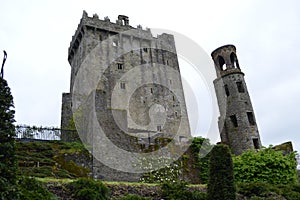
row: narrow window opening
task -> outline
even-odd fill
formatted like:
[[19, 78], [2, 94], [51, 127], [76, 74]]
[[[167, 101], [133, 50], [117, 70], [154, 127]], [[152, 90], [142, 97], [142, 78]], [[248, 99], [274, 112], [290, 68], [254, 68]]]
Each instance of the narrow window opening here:
[[169, 65], [169, 61], [167, 59], [166, 61], [167, 65]]
[[171, 97], [173, 98], [173, 101], [175, 101], [175, 96]]
[[236, 115], [232, 115], [231, 117], [230, 115], [230, 119], [232, 123], [234, 126], [234, 127], [238, 127], [238, 123], [237, 120]]
[[159, 131], [159, 133], [162, 129], [160, 125], [157, 126], [157, 131]]
[[233, 68], [236, 68], [236, 61], [235, 63], [236, 59], [235, 54], [233, 53], [231, 53], [230, 57], [231, 63]]
[[228, 85], [224, 85], [224, 89], [225, 89], [226, 96], [229, 96], [230, 95], [228, 87]]
[[236, 83], [238, 90], [239, 93], [244, 93], [245, 91], [243, 83], [240, 81], [238, 82], [236, 82]]
[[118, 70], [123, 70], [124, 69], [124, 65], [121, 63], [119, 63], [117, 64]]
[[150, 88], [150, 93], [153, 94], [153, 88]]
[[233, 68], [237, 68], [240, 69], [239, 66], [239, 64], [235, 53], [233, 51], [230, 56], [231, 63], [233, 67]]
[[112, 45], [115, 47], [119, 46], [118, 45], [118, 41], [114, 40], [116, 41], [113, 41]]
[[143, 51], [147, 53], [148, 52], [148, 48], [143, 48]]
[[255, 123], [254, 116], [252, 112], [247, 112], [247, 114], [248, 120], [250, 125], [255, 125]]
[[259, 141], [258, 138], [253, 138], [253, 144], [255, 149], [260, 149]]
[[218, 57], [219, 66], [222, 71], [225, 70], [226, 70], [226, 66], [224, 58], [221, 56]]
[[126, 88], [125, 83], [126, 82], [121, 82], [120, 84], [120, 88], [123, 89], [125, 89]]

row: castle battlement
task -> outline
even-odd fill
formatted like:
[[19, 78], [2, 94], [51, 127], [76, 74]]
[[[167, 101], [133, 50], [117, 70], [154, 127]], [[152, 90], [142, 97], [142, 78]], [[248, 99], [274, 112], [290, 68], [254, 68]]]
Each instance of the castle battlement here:
[[128, 33], [128, 36], [130, 36], [147, 40], [157, 39], [161, 39], [163, 40], [167, 37], [171, 38], [171, 40], [175, 40], [174, 39], [173, 35], [168, 34], [164, 33], [155, 37], [152, 34], [150, 28], [143, 29], [141, 25], [139, 25], [135, 28], [129, 24], [129, 17], [124, 15], [119, 15], [115, 23], [111, 22], [109, 18], [105, 17], [102, 21], [97, 14], [93, 14], [93, 16], [89, 17], [86, 11], [83, 11], [82, 17], [75, 33], [72, 37], [68, 51], [68, 60], [71, 60], [75, 54], [78, 48], [84, 33], [88, 30], [92, 30], [96, 32], [106, 32], [108, 36], [119, 34], [121, 33], [126, 35], [126, 31], [133, 30], [137, 30], [132, 32]]

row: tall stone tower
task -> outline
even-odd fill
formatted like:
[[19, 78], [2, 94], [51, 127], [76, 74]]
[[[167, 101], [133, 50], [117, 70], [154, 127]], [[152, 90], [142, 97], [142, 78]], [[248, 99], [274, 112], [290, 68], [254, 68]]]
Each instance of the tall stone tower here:
[[[71, 68], [70, 93], [63, 93], [61, 125], [62, 130], [62, 139], [66, 141], [72, 140], [67, 130], [72, 120], [72, 107], [74, 103], [75, 90], [89, 82], [91, 77], [97, 77], [97, 73], [101, 74], [95, 86], [94, 98], [91, 102], [95, 104], [94, 110], [99, 124], [105, 137], [109, 138], [109, 142], [126, 151], [138, 152], [154, 145], [163, 138], [171, 138], [180, 143], [191, 137], [188, 119], [174, 39], [173, 35], [163, 33], [154, 37], [149, 29], [144, 30], [140, 25], [136, 28], [130, 26], [128, 17], [120, 14], [114, 24], [108, 17], [102, 20], [95, 14], [90, 18], [84, 10], [82, 18], [69, 46], [68, 58]], [[137, 176], [112, 169], [94, 158], [93, 165], [93, 174], [95, 178], [110, 180], [137, 181]], [[97, 139], [87, 126], [92, 120], [92, 116], [88, 115], [84, 118], [83, 129], [88, 131], [81, 139], [93, 146], [93, 153], [97, 150], [93, 145]], [[83, 80], [79, 80], [81, 72], [82, 76]]]
[[217, 77], [214, 81], [215, 89], [219, 107], [220, 115], [218, 123], [222, 143], [228, 144], [231, 148], [234, 154], [238, 155], [249, 149], [261, 149], [261, 143], [253, 108], [244, 77], [244, 73], [241, 71], [236, 54], [236, 48], [232, 45], [225, 45], [214, 50], [211, 54], [213, 61], [214, 61]]

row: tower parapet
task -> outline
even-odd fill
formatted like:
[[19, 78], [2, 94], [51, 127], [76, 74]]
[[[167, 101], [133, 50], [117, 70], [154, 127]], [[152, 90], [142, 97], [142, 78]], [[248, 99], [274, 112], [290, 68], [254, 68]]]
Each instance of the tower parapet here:
[[231, 148], [234, 154], [238, 155], [249, 149], [261, 149], [261, 143], [257, 125], [251, 101], [244, 77], [244, 73], [242, 72], [237, 58], [235, 45], [225, 45], [214, 50], [211, 54], [213, 61], [214, 61], [217, 78], [214, 80], [214, 84], [220, 112], [219, 123], [219, 129], [222, 142], [228, 144]]

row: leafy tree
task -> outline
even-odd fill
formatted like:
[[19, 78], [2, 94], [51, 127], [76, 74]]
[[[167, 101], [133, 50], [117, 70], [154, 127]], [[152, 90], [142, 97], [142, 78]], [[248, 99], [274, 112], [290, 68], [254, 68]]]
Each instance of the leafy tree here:
[[17, 198], [15, 190], [16, 190], [16, 168], [17, 170], [15, 151], [15, 128], [13, 124], [14, 122], [14, 115], [15, 111], [11, 109], [14, 107], [13, 102], [13, 98], [11, 94], [10, 89], [7, 84], [7, 83], [4, 79], [0, 77], [0, 199], [13, 199]]
[[295, 158], [295, 152], [285, 155], [280, 151], [276, 151], [270, 147], [257, 152], [252, 150], [245, 152], [241, 155], [233, 158], [234, 164], [234, 168], [235, 178], [237, 182], [266, 182], [272, 184], [282, 184], [295, 183], [297, 180], [297, 175], [296, 168], [297, 164]]
[[213, 148], [210, 155], [210, 161], [209, 176], [207, 194], [207, 199], [210, 200], [235, 200], [236, 198], [236, 187], [234, 182], [233, 165], [232, 158], [230, 152], [229, 147], [225, 145], [217, 145], [213, 147]]

